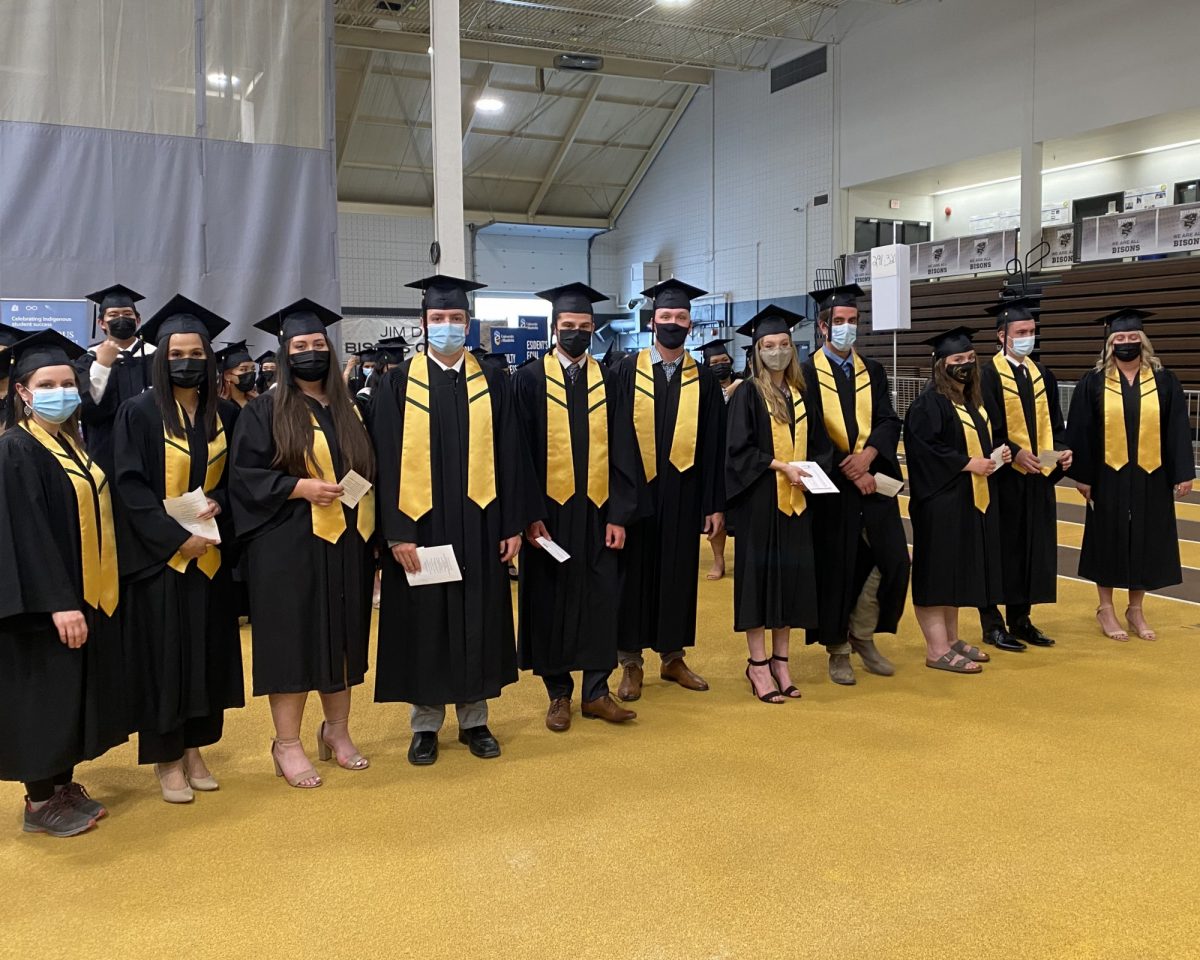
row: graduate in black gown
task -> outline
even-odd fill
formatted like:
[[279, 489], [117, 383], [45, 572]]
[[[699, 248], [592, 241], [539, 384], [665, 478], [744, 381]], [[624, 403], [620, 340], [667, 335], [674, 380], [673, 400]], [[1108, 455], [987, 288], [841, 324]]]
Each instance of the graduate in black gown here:
[[912, 594], [915, 612], [927, 642], [926, 666], [960, 674], [978, 674], [990, 657], [979, 648], [962, 642], [958, 628], [959, 607], [986, 607], [1003, 601], [998, 498], [994, 475], [997, 469], [1011, 469], [1008, 447], [1000, 447], [1003, 467], [990, 457], [995, 448], [983, 402], [971, 329], [961, 326], [926, 340], [934, 348], [932, 378], [907, 411], [903, 433], [911, 494], [910, 513], [913, 535]]
[[[229, 441], [237, 408], [219, 399], [217, 362], [210, 342], [228, 323], [193, 301], [177, 295], [146, 323], [141, 334], [156, 347], [152, 362], [152, 389], [126, 401], [119, 409], [113, 436], [119, 548], [122, 566], [122, 604], [139, 764], [154, 764], [164, 801], [188, 804], [198, 792], [219, 789], [199, 750], [221, 740], [225, 709], [244, 705], [241, 649], [231, 578], [232, 560], [221, 544], [233, 541], [227, 495]], [[190, 532], [168, 514], [162, 502], [201, 489], [208, 503], [198, 519], [217, 521], [216, 538]]]
[[[1013, 468], [998, 471], [994, 481], [998, 494], [1002, 543], [1001, 561], [1007, 621], [995, 604], [979, 610], [984, 642], [1003, 650], [1022, 651], [1029, 645], [1045, 647], [1055, 645], [1030, 619], [1032, 604], [1054, 603], [1057, 595], [1057, 509], [1054, 486], [1073, 461], [1067, 446], [1055, 375], [1031, 357], [1036, 345], [1037, 297], [1022, 297], [1003, 300], [986, 311], [994, 317], [1001, 349], [981, 366], [981, 388], [991, 423], [993, 443], [1008, 445], [1013, 457]], [[1055, 455], [1055, 463], [1042, 466], [1038, 455]]]
[[12, 353], [11, 355], [10, 348], [29, 333], [0, 322], [0, 434], [4, 431], [8, 419], [9, 401], [8, 395]]
[[268, 350], [253, 359], [258, 368], [258, 373], [256, 381], [256, 393], [262, 395], [275, 383], [277, 371], [277, 358], [275, 350]]
[[255, 363], [251, 358], [246, 340], [228, 343], [216, 353], [220, 376], [220, 396], [236, 406], [239, 411], [257, 396], [256, 382], [257, 374]]
[[107, 478], [85, 452], [77, 431], [80, 394], [74, 363], [84, 351], [49, 329], [26, 337], [1, 356], [12, 356], [7, 427], [0, 440], [0, 658], [0, 779], [24, 782], [26, 793], [23, 830], [68, 837], [85, 831], [107, 812], [73, 777], [74, 767], [127, 740], [129, 717], [124, 691], [116, 540]]
[[882, 364], [857, 354], [858, 298], [864, 293], [856, 283], [811, 291], [819, 309], [818, 330], [826, 342], [802, 367], [811, 406], [824, 425], [834, 451], [831, 476], [841, 495], [815, 497], [813, 504], [814, 537], [820, 546], [822, 560], [817, 571], [820, 609], [818, 628], [809, 632], [807, 640], [824, 644], [829, 654], [828, 673], [834, 682], [850, 686], [856, 682], [850, 658], [852, 651], [860, 656], [868, 672], [883, 676], [894, 675], [894, 665], [875, 647], [875, 633], [896, 633], [907, 600], [910, 566], [907, 542], [897, 499], [878, 492], [876, 476], [902, 480], [897, 452], [902, 424], [892, 404], [889, 382]]
[[1126, 308], [1099, 320], [1105, 324], [1105, 346], [1096, 368], [1080, 380], [1071, 400], [1068, 435], [1075, 460], [1069, 473], [1088, 505], [1079, 564], [1079, 576], [1097, 583], [1100, 606], [1096, 615], [1102, 631], [1113, 640], [1129, 640], [1113, 610], [1113, 588], [1128, 589], [1129, 602], [1124, 618], [1131, 632], [1148, 641], [1157, 637], [1143, 615], [1144, 592], [1182, 582], [1174, 500], [1192, 492], [1195, 470], [1185, 396], [1177, 377], [1160, 363], [1143, 326], [1152, 313]]
[[337, 314], [304, 298], [255, 325], [280, 339], [277, 383], [249, 404], [239, 416], [233, 444], [230, 491], [236, 530], [245, 554], [250, 597], [254, 695], [268, 695], [276, 734], [271, 746], [277, 774], [294, 787], [314, 788], [322, 785], [299, 740], [308, 692], [318, 691], [325, 719], [317, 731], [316, 746], [320, 760], [335, 759], [343, 769], [358, 771], [370, 766], [351, 740], [348, 728], [352, 687], [362, 683], [367, 669], [375, 514], [373, 491], [366, 494], [353, 508], [340, 501], [343, 481], [351, 470], [370, 483], [375, 481], [371, 441], [348, 393], [326, 327], [340, 319]]
[[82, 406], [80, 415], [84, 437], [89, 452], [111, 479], [113, 464], [113, 432], [118, 409], [123, 402], [149, 389], [151, 381], [151, 362], [154, 348], [138, 335], [141, 317], [136, 305], [145, 298], [119, 283], [87, 296], [97, 307], [92, 330], [94, 336], [97, 324], [105, 335], [105, 339], [93, 345], [76, 364], [81, 383]]
[[[616, 412], [623, 399], [602, 366], [587, 354], [594, 331], [593, 304], [607, 297], [580, 282], [538, 293], [551, 302], [555, 348], [545, 356], [524, 364], [513, 377], [516, 410], [543, 497], [539, 519], [528, 526], [520, 567], [518, 635], [520, 666], [542, 677], [550, 700], [545, 725], [554, 732], [566, 731], [571, 723], [572, 671], [582, 671], [581, 715], [619, 723], [636, 718], [636, 713], [617, 704], [610, 695], [609, 677], [617, 662], [618, 630], [617, 609], [620, 595], [619, 552], [624, 546], [625, 528], [637, 508], [636, 453], [627, 420]], [[538, 543], [540, 537], [552, 540], [570, 556], [560, 564]]]
[[[708, 367], [718, 382], [727, 409], [734, 392], [744, 381], [734, 377], [732, 356], [729, 351], [729, 345], [735, 341], [727, 338], [717, 338], [705, 342], [701, 348], [704, 365]], [[728, 527], [710, 538], [710, 545], [713, 555], [713, 564], [706, 576], [707, 580], [714, 581], [722, 579], [726, 573], [725, 550]]]
[[649, 647], [661, 656], [660, 678], [690, 690], [707, 691], [708, 683], [685, 663], [685, 650], [695, 644], [699, 553], [695, 539], [703, 532], [710, 540], [724, 530], [725, 406], [717, 380], [708, 368], [697, 364], [684, 348], [691, 326], [691, 299], [704, 295], [704, 291], [672, 278], [642, 292], [653, 301], [652, 346], [624, 359], [617, 367], [616, 386], [627, 399], [622, 408], [631, 421], [639, 452], [639, 508], [636, 520], [627, 527], [620, 620], [621, 627], [619, 661], [623, 669], [617, 697], [627, 702], [640, 699], [644, 673], [643, 651]]
[[[829, 472], [829, 450], [820, 421], [812, 413], [790, 330], [804, 318], [770, 304], [737, 331], [753, 339], [752, 363], [755, 375], [734, 394], [728, 410], [725, 477], [728, 516], [737, 537], [738, 558], [734, 573], [734, 631], [746, 632], [749, 656], [746, 674], [753, 694], [764, 702], [777, 704], [801, 696], [789, 677], [789, 649], [791, 629], [816, 627], [818, 613], [811, 496], [806, 495], [802, 480], [808, 475], [793, 462], [816, 461]], [[765, 634], [771, 631], [771, 655], [767, 656]]]
[[[456, 704], [460, 741], [481, 759], [500, 756], [500, 744], [488, 727], [488, 702], [518, 677], [507, 565], [520, 550], [522, 531], [542, 512], [530, 461], [514, 414], [510, 376], [492, 364], [481, 364], [465, 347], [469, 321], [468, 293], [483, 285], [439, 274], [409, 285], [422, 290], [422, 322], [428, 348], [388, 374], [373, 396], [373, 431], [379, 467], [379, 505], [382, 533], [390, 549], [384, 556], [379, 625], [376, 701], [411, 703], [413, 737], [407, 758], [416, 766], [435, 763], [446, 704]], [[421, 571], [420, 547], [452, 546], [462, 580], [412, 586], [405, 575]]]

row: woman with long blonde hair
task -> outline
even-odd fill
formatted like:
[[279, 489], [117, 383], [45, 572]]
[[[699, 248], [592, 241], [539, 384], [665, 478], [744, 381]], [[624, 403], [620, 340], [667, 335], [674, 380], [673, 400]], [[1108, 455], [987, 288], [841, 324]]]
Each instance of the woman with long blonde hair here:
[[[726, 485], [727, 514], [737, 532], [738, 558], [734, 573], [734, 630], [746, 632], [749, 656], [746, 674], [753, 695], [763, 702], [777, 704], [801, 697], [790, 676], [788, 655], [791, 629], [816, 627], [817, 599], [811, 519], [803, 481], [808, 474], [795, 463], [816, 460], [828, 473], [830, 449], [819, 417], [810, 416], [791, 329], [802, 317], [771, 304], [737, 331], [755, 341], [751, 356], [753, 376], [728, 402]], [[768, 628], [773, 638], [768, 659], [765, 635]]]
[[1182, 582], [1174, 499], [1189, 495], [1196, 475], [1184, 393], [1178, 379], [1159, 362], [1142, 323], [1153, 314], [1124, 308], [1097, 321], [1105, 324], [1105, 345], [1095, 368], [1082, 378], [1073, 393], [1068, 420], [1068, 433], [1075, 460], [1069, 473], [1087, 504], [1078, 576], [1097, 583], [1099, 598], [1097, 620], [1104, 635], [1123, 642], [1130, 638], [1114, 614], [1113, 590], [1122, 587], [1130, 593], [1124, 620], [1132, 632], [1146, 640], [1157, 639], [1142, 610], [1145, 592]]

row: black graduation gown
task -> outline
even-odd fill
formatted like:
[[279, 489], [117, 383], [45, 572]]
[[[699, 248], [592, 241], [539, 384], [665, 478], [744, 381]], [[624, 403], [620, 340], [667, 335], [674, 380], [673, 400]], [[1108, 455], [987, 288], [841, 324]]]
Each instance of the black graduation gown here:
[[406, 391], [411, 360], [388, 373], [372, 392], [373, 426], [379, 476], [377, 501], [382, 535], [386, 543], [407, 542], [423, 546], [452, 545], [464, 579], [459, 582], [412, 587], [389, 549], [383, 553], [376, 691], [376, 701], [435, 705], [478, 701], [497, 697], [504, 686], [518, 680], [510, 585], [506, 565], [499, 563], [500, 540], [519, 535], [541, 511], [536, 507], [537, 485], [514, 413], [509, 376], [489, 364], [482, 365], [492, 405], [496, 498], [484, 509], [467, 498], [468, 411], [466, 383], [461, 373], [455, 380], [429, 359], [432, 509], [416, 522], [402, 513], [398, 506]]
[[1068, 421], [1068, 439], [1074, 455], [1070, 478], [1091, 486], [1093, 508], [1087, 510], [1078, 575], [1106, 587], [1152, 590], [1182, 582], [1173, 486], [1195, 478], [1191, 432], [1188, 422], [1185, 395], [1175, 374], [1162, 368], [1155, 375], [1159, 398], [1162, 466], [1149, 475], [1133, 465], [1137, 454], [1141, 397], [1136, 383], [1131, 386], [1122, 375], [1121, 380], [1130, 463], [1117, 472], [1104, 463], [1103, 374], [1096, 370], [1082, 377], [1073, 394]]
[[[913, 533], [912, 595], [915, 606], [985, 607], [1003, 602], [998, 499], [995, 474], [1012, 468], [1006, 465], [988, 478], [990, 498], [988, 511], [982, 514], [974, 507], [972, 474], [962, 471], [969, 460], [963, 426], [951, 401], [938, 392], [930, 381], [914, 401], [905, 417], [904, 436], [911, 494], [910, 515]], [[973, 409], [971, 415], [982, 435], [983, 456], [988, 456], [995, 447], [981, 415]]]
[[[609, 499], [598, 508], [587, 497], [589, 441], [588, 398], [583, 371], [573, 384], [564, 373], [577, 492], [562, 505], [545, 495], [537, 506], [552, 539], [571, 556], [566, 562], [559, 564], [543, 550], [524, 544], [519, 566], [519, 666], [541, 676], [554, 676], [574, 670], [612, 670], [617, 658], [617, 607], [620, 599], [619, 552], [605, 547], [606, 524], [628, 525], [636, 510], [636, 449], [627, 419], [620, 414], [621, 398], [610, 375], [598, 367], [604, 380], [608, 419]], [[541, 357], [521, 367], [513, 378], [516, 410], [526, 448], [530, 452], [538, 490], [545, 491], [547, 438], [546, 375]]]
[[[125, 692], [120, 603], [113, 618], [84, 604], [80, 551], [79, 513], [73, 486], [54, 456], [23, 429], [13, 426], [0, 437], [0, 603], [0, 731], [0, 780], [31, 781], [48, 779], [125, 741], [131, 726]], [[87, 620], [88, 638], [81, 648], [72, 650], [60, 641], [51, 613], [80, 610]]]
[[[1057, 595], [1057, 511], [1054, 486], [1063, 474], [1058, 466], [1048, 476], [1021, 473], [1011, 466], [996, 471], [994, 486], [999, 499], [1003, 590], [1008, 605], [1029, 605], [1055, 602]], [[1040, 449], [1065, 449], [1065, 430], [1055, 376], [1040, 364], [1035, 364], [1042, 376], [1047, 398], [1052, 434], [1050, 438], [1037, 437], [1037, 421], [1032, 382], [1028, 374], [1014, 367], [1014, 375], [1030, 436]], [[1003, 388], [1000, 378], [990, 360], [981, 364], [983, 399], [990, 418], [994, 446], [1008, 444], [1015, 459], [1022, 448], [1009, 434]]]
[[[153, 389], [125, 402], [118, 413], [113, 436], [116, 496], [121, 507], [116, 512], [122, 579], [121, 599], [136, 730], [164, 735], [179, 730], [188, 719], [214, 716], [227, 708], [245, 705], [240, 638], [230, 579], [237, 553], [222, 546], [220, 567], [211, 581], [193, 560], [181, 575], [167, 564], [190, 535], [162, 507], [165, 496], [164, 427]], [[203, 485], [208, 465], [208, 440], [202, 422], [185, 425], [191, 460], [187, 490]], [[223, 545], [234, 540], [228, 500], [228, 453], [225, 468], [216, 488], [207, 495], [222, 507], [217, 521]], [[221, 404], [219, 412], [228, 445], [234, 427], [228, 405]]]
[[84, 354], [75, 364], [81, 387], [80, 421], [88, 452], [110, 478], [114, 476], [113, 437], [118, 410], [123, 402], [148, 390], [151, 385], [153, 355], [144, 354], [144, 342], [138, 339], [129, 353], [122, 352], [114, 362], [104, 392], [97, 401], [92, 398], [90, 388], [90, 368], [96, 357], [91, 352]]
[[[868, 576], [874, 568], [880, 569], [877, 632], [895, 634], [907, 599], [910, 569], [907, 539], [900, 514], [898, 499], [877, 493], [865, 497], [838, 467], [847, 452], [835, 450], [830, 440], [830, 476], [839, 489], [840, 496], [825, 495], [808, 498], [813, 510], [813, 536], [821, 551], [816, 573], [819, 602], [819, 622], [806, 638], [807, 643], [839, 644], [846, 641], [850, 618]], [[902, 481], [897, 452], [902, 423], [893, 406], [886, 371], [876, 360], [862, 358], [869, 377], [872, 402], [871, 431], [865, 443], [879, 452], [870, 471]], [[851, 449], [857, 443], [858, 435], [853, 384], [836, 363], [831, 364]], [[810, 415], [824, 424], [824, 407], [815, 366], [811, 360], [802, 366]]]
[[[821, 497], [808, 495], [802, 515], [784, 515], [778, 508], [777, 473], [770, 468], [774, 454], [770, 413], [756, 385], [747, 384], [737, 390], [729, 401], [725, 474], [727, 509], [737, 529], [737, 561], [734, 568], [734, 630], [740, 632], [756, 628], [814, 628], [819, 620], [813, 536], [813, 501]], [[819, 421], [812, 415], [811, 396], [806, 394], [808, 459], [816, 461], [829, 473], [829, 448]], [[794, 422], [788, 433], [794, 439]]]
[[[699, 366], [698, 434], [694, 464], [681, 474], [670, 462], [669, 457], [678, 412], [682, 363], [668, 384], [660, 362], [653, 367], [655, 382], [655, 418], [657, 477], [647, 485], [639, 451], [635, 470], [640, 491], [637, 519], [628, 526], [622, 561], [624, 567], [620, 611], [619, 649], [631, 652], [649, 648], [661, 654], [680, 650], [695, 644], [700, 534], [707, 516], [725, 510], [725, 405], [719, 385], [707, 366]], [[637, 354], [623, 359], [615, 368], [615, 386], [626, 399], [621, 408], [631, 433], [633, 429], [632, 384], [636, 376]]]
[[[298, 479], [273, 465], [276, 452], [272, 429], [274, 390], [257, 397], [241, 411], [234, 434], [230, 479], [230, 498], [237, 535], [244, 551], [250, 597], [254, 695], [316, 691], [332, 694], [363, 682], [367, 668], [374, 564], [370, 544], [363, 541], [357, 530], [358, 510], [342, 506], [347, 529], [334, 545], [313, 534], [311, 504], [306, 499], [288, 499]], [[328, 444], [335, 473], [339, 479], [346, 473], [334, 424], [328, 409], [309, 399], [308, 404]]]

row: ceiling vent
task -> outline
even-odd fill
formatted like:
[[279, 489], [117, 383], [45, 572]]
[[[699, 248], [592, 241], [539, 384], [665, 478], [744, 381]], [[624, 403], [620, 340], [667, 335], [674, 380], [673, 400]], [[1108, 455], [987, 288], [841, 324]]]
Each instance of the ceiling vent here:
[[603, 57], [585, 54], [557, 54], [554, 59], [554, 65], [557, 69], [594, 72], [603, 69], [604, 65]]
[[823, 46], [813, 51], [771, 69], [770, 92], [775, 93], [809, 79], [826, 73], [828, 68], [827, 48]]

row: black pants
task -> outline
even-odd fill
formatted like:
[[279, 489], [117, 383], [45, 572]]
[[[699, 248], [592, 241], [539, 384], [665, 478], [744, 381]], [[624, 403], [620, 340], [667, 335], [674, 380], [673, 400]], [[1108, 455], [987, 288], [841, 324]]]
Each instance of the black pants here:
[[[609, 694], [608, 683], [612, 671], [598, 670], [584, 670], [582, 680], [583, 703], [590, 702], [604, 697]], [[551, 700], [571, 697], [574, 689], [574, 680], [570, 672], [564, 674], [544, 676], [543, 681]]]
[[[979, 609], [981, 628], [985, 634], [995, 630], [1005, 630], [1005, 618], [1001, 616], [998, 605], [994, 605]], [[1007, 624], [1012, 625], [1022, 624], [1029, 620], [1031, 609], [1030, 604], [1006, 604]]]
[[24, 783], [26, 793], [30, 801], [36, 803], [48, 801], [53, 797], [56, 787], [62, 787], [72, 782], [74, 767], [49, 779]]
[[172, 763], [181, 759], [185, 749], [204, 747], [218, 742], [222, 737], [224, 713], [220, 711], [215, 714], [186, 720], [182, 727], [167, 733], [144, 730], [138, 732], [138, 764]]

